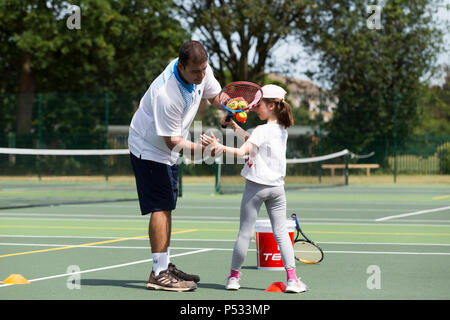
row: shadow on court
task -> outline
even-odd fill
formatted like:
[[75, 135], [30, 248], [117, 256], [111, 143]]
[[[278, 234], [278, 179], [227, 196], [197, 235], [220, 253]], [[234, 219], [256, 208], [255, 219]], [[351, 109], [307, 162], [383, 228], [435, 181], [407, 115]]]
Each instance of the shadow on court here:
[[[222, 283], [202, 283], [200, 282], [197, 284], [199, 289], [205, 288], [206, 289], [211, 289], [223, 291], [226, 291], [225, 286], [225, 281], [222, 285]], [[246, 290], [244, 289], [253, 290], [260, 290], [258, 291], [264, 290], [264, 289], [253, 287], [249, 287], [241, 286], [240, 290]]]
[[[117, 287], [137, 289], [143, 290], [147, 290], [146, 285], [147, 281], [135, 280], [99, 279], [82, 279], [80, 283], [81, 287], [86, 286], [111, 287]], [[198, 289], [210, 289], [224, 291], [224, 284], [218, 283], [206, 283], [198, 282]], [[252, 287], [241, 287], [241, 289], [258, 290], [262, 290], [264, 289]]]
[[146, 285], [147, 282], [144, 280], [121, 280], [113, 279], [115, 280], [109, 279], [81, 279], [81, 283], [80, 281], [81, 286], [93, 286], [112, 287], [110, 286], [117, 287], [129, 288], [138, 289], [142, 289], [147, 290]]

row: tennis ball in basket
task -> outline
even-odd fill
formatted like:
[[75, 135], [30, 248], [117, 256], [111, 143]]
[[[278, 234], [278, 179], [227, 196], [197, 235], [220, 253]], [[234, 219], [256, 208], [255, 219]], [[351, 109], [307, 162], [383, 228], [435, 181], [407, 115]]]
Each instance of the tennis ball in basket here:
[[238, 101], [230, 101], [227, 105], [228, 108], [232, 110], [238, 109], [239, 105]]
[[241, 112], [236, 115], [236, 120], [242, 123], [245, 123], [247, 119], [247, 113], [245, 112]]

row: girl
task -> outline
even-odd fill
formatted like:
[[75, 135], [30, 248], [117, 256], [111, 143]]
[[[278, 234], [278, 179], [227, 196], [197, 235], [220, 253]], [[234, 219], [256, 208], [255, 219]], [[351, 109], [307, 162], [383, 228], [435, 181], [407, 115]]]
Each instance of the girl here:
[[230, 276], [228, 276], [225, 288], [229, 290], [236, 290], [240, 289], [239, 278], [239, 273], [247, 253], [259, 210], [263, 202], [267, 209], [271, 223], [274, 236], [278, 245], [287, 274], [287, 286], [285, 292], [297, 293], [306, 291], [307, 287], [296, 275], [293, 247], [288, 232], [286, 224], [286, 200], [284, 188], [284, 180], [286, 169], [286, 145], [288, 134], [286, 128], [294, 124], [290, 105], [284, 101], [286, 91], [281, 87], [274, 85], [267, 85], [262, 87], [263, 97], [259, 105], [253, 109], [261, 120], [266, 120], [268, 123], [256, 127], [251, 135], [238, 126], [234, 121], [226, 122], [223, 118], [222, 123], [231, 126], [241, 140], [246, 142], [239, 148], [235, 148], [224, 146], [213, 136], [201, 135], [201, 141], [204, 146], [210, 145], [216, 153], [220, 152], [233, 154], [238, 157], [249, 156], [240, 174], [246, 179], [245, 188], [241, 204], [239, 233], [233, 251]]

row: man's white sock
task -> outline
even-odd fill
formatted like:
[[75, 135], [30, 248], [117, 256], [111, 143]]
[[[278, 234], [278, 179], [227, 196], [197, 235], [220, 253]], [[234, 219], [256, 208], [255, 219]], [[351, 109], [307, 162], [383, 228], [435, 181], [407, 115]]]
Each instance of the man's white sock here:
[[170, 263], [170, 247], [168, 247], [167, 250], [167, 261], [169, 265]]
[[158, 276], [160, 272], [166, 270], [168, 267], [168, 252], [164, 252], [162, 253], [152, 253], [153, 265], [153, 271], [156, 277], [157, 276]]

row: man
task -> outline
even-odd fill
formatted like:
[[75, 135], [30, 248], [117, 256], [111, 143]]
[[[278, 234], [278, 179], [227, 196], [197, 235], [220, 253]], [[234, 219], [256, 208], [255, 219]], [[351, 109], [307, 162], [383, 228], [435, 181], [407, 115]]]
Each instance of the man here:
[[220, 108], [218, 97], [221, 87], [215, 78], [211, 68], [208, 63], [208, 56], [203, 46], [198, 41], [189, 41], [181, 46], [178, 58], [171, 62], [166, 68], [152, 83], [140, 102], [139, 108], [134, 115], [130, 126], [128, 142], [132, 166], [134, 171], [141, 212], [142, 215], [151, 214], [149, 225], [149, 235], [153, 262], [153, 266], [147, 285], [148, 289], [175, 291], [189, 291], [197, 288], [196, 283], [200, 280], [199, 276], [187, 274], [176, 268], [169, 260], [169, 250], [171, 231], [171, 212], [176, 208], [177, 194], [178, 167], [176, 163], [179, 157], [179, 152], [189, 152], [194, 153], [202, 150], [202, 146], [187, 140], [190, 126], [197, 112], [201, 99], [209, 99], [212, 104]]

